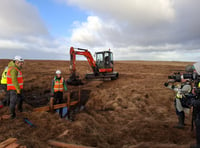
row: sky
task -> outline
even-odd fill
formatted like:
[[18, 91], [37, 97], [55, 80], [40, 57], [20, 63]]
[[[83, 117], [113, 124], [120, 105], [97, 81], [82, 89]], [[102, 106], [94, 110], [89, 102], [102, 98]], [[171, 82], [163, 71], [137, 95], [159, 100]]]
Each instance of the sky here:
[[[96, 52], [111, 49], [114, 55], [114, 60], [134, 60], [157, 61], [199, 61], [200, 57], [200, 20], [198, 16], [200, 12], [199, 6], [200, 2], [199, 0], [115, 0], [41, 0], [0, 0], [0, 59], [12, 59], [15, 55], [19, 55], [26, 59], [69, 60], [69, 50], [71, 46], [79, 48], [87, 49], [93, 54]], [[78, 56], [77, 59], [85, 59], [81, 56]]]

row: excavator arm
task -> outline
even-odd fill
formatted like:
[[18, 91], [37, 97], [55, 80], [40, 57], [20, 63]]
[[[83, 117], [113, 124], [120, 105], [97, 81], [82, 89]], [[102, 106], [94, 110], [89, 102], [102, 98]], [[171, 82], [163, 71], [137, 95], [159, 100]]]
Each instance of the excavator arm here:
[[76, 55], [82, 55], [86, 57], [88, 61], [88, 62], [92, 69], [94, 74], [97, 74], [98, 73], [98, 69], [96, 65], [96, 63], [91, 54], [87, 49], [84, 49], [71, 47], [70, 50], [70, 69], [71, 73], [70, 77], [67, 81], [67, 84], [72, 85], [78, 85], [83, 84], [81, 80], [80, 81], [79, 76], [76, 75]]
[[76, 55], [82, 55], [86, 57], [88, 62], [92, 69], [95, 74], [97, 71], [98, 71], [95, 60], [93, 58], [90, 52], [86, 49], [77, 48], [71, 47], [70, 50], [70, 67], [71, 73], [75, 73], [76, 71]]

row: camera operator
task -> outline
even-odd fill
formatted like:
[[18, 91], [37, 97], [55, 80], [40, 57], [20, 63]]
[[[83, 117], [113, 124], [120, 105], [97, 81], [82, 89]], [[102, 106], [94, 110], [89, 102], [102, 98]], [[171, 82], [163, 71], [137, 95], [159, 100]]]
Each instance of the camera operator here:
[[190, 100], [192, 96], [193, 96], [191, 91], [192, 89], [191, 83], [189, 81], [178, 83], [179, 84], [175, 86], [172, 82], [172, 84], [168, 84], [171, 82], [169, 81], [164, 84], [166, 87], [171, 89], [175, 91], [176, 93], [174, 103], [175, 108], [178, 119], [178, 124], [175, 126], [174, 127], [179, 129], [183, 129], [185, 125], [185, 113], [189, 113], [190, 108], [188, 104], [189, 98]]
[[191, 69], [193, 69], [193, 72], [197, 75], [194, 80], [194, 92], [196, 96], [192, 99], [191, 100], [191, 106], [193, 106], [193, 119], [191, 120], [195, 121], [196, 131], [196, 144], [194, 145], [189, 146], [192, 148], [200, 148], [200, 77], [199, 79], [200, 73], [200, 63], [198, 63], [200, 62], [196, 63], [190, 66]]
[[196, 132], [196, 144], [190, 147], [193, 148], [200, 148], [200, 99], [199, 97], [200, 95], [198, 94], [196, 99], [192, 99], [191, 104], [193, 107], [193, 115], [195, 116], [192, 116], [196, 118], [192, 120], [195, 120]]
[[[180, 73], [180, 72], [174, 74], [170, 76], [168, 76], [168, 79], [170, 79], [172, 83], [177, 82], [181, 82], [182, 84], [182, 80], [187, 79], [189, 79], [190, 82], [192, 82], [193, 89], [192, 92], [190, 99], [188, 99], [188, 103], [185, 104], [187, 104], [191, 107], [193, 107], [192, 119], [192, 123], [195, 121], [196, 131], [196, 143], [197, 144], [189, 146], [192, 148], [200, 148], [200, 62], [198, 62], [191, 65], [186, 66], [185, 71], [185, 73], [181, 74]], [[168, 83], [164, 83], [166, 84], [164, 85], [168, 87]], [[192, 124], [192, 128], [193, 128], [193, 124]]]

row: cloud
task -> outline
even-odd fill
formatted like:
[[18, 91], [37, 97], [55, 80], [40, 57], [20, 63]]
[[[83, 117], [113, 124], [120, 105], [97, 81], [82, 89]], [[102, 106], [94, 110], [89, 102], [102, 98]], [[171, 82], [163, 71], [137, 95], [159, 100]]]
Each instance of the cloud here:
[[57, 59], [68, 59], [68, 52], [69, 46], [73, 46], [83, 48], [87, 48], [93, 51], [106, 50], [109, 48], [114, 52], [115, 59], [120, 60], [178, 60], [188, 60], [190, 61], [199, 59], [200, 43], [200, 19], [198, 19], [200, 0], [195, 0], [191, 1], [187, 0], [119, 0], [102, 0], [98, 1], [90, 0], [54, 0], [61, 4], [65, 3], [69, 6], [74, 6], [86, 11], [88, 15], [87, 20], [81, 22], [75, 19], [72, 23], [70, 36], [56, 38], [52, 37], [44, 22], [40, 16], [39, 11], [36, 6], [34, 6], [25, 0], [0, 0], [0, 58], [11, 58], [15, 55], [22, 55], [26, 58]]
[[1, 9], [0, 18], [0, 37], [13, 37], [13, 36], [17, 37], [21, 36], [22, 37], [28, 35], [48, 35], [48, 31], [45, 26], [39, 15], [39, 14], [36, 8], [24, 0], [16, 0], [18, 1], [9, 0], [3, 1], [5, 0], [1, 0], [0, 3], [0, 11]]
[[151, 25], [163, 22], [167, 22], [173, 20], [174, 16], [174, 10], [172, 7], [173, 4], [171, 0], [164, 0], [166, 1], [160, 0], [147, 0], [149, 1], [143, 0], [125, 0], [127, 1], [121, 0], [117, 0], [119, 1], [113, 0], [108, 0], [110, 1], [104, 0], [99, 1], [87, 0], [84, 1], [80, 0], [67, 0], [68, 4], [75, 5], [79, 6], [80, 8], [88, 10], [103, 17], [108, 17], [116, 20], [123, 21], [130, 24], [144, 25], [145, 22], [145, 26], [150, 25]]
[[[76, 23], [79, 24], [73, 28], [71, 40], [75, 43], [77, 43], [81, 46], [88, 46], [88, 48], [104, 48], [108, 47], [113, 48], [117, 51], [116, 56], [119, 59], [125, 59], [122, 57], [129, 57], [129, 59], [146, 59], [153, 60], [157, 59], [162, 60], [190, 60], [197, 59], [195, 52], [199, 52], [200, 48], [200, 29], [199, 31], [200, 21], [197, 16], [200, 12], [198, 8], [200, 1], [196, 0], [192, 1], [186, 0], [144, 0], [118, 0], [117, 2], [113, 0], [108, 1], [104, 0], [99, 1], [87, 0], [84, 1], [80, 0], [63, 0], [69, 5], [74, 5], [89, 12], [88, 21]], [[123, 49], [123, 53], [119, 52]], [[187, 54], [183, 57], [183, 53]]]
[[67, 51], [66, 53], [67, 48], [65, 44], [65, 41], [68, 39], [63, 38], [57, 39], [41, 38], [37, 36], [30, 36], [25, 39], [27, 40], [5, 40], [1, 39], [0, 42], [0, 56], [3, 58], [7, 58], [11, 59], [16, 55], [20, 55], [27, 59], [50, 59], [54, 60], [59, 59], [65, 59], [65, 60], [69, 59], [68, 56]]
[[55, 39], [50, 35], [48, 30], [45, 25], [45, 24], [41, 18], [37, 8], [24, 0], [0, 0], [0, 11], [1, 9], [0, 18], [0, 58], [4, 58], [11, 59], [16, 55], [20, 55], [26, 58], [35, 59], [33, 58], [46, 59], [66, 59], [67, 54], [65, 53], [66, 49], [65, 45], [66, 39], [62, 37]]
[[95, 16], [90, 16], [87, 18], [87, 22], [79, 23], [81, 22], [74, 22], [74, 29], [72, 30], [71, 43], [73, 44], [77, 44], [82, 43], [80, 44], [85, 44], [85, 46], [93, 47], [102, 46], [106, 46], [107, 42], [109, 45], [110, 40], [109, 36], [114, 33], [115, 35], [119, 34], [115, 32], [117, 31], [116, 25], [112, 24], [112, 22], [107, 23], [107, 25], [104, 25], [104, 22], [99, 18]]

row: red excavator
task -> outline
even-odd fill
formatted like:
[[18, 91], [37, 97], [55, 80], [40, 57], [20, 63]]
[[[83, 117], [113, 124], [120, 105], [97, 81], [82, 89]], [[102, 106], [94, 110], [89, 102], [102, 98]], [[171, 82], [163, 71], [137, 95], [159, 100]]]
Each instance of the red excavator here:
[[96, 63], [92, 56], [90, 52], [86, 49], [70, 47], [70, 69], [71, 73], [70, 77], [67, 81], [68, 84], [73, 85], [78, 85], [82, 84], [81, 80], [79, 78], [76, 73], [76, 66], [75, 61], [76, 63], [76, 55], [84, 55], [87, 59], [93, 71], [93, 73], [86, 74], [85, 77], [87, 79], [103, 79], [108, 78], [112, 80], [114, 80], [118, 78], [118, 72], [114, 72], [113, 69], [113, 54], [110, 50], [110, 49], [107, 51], [97, 52], [95, 53], [96, 59]]

